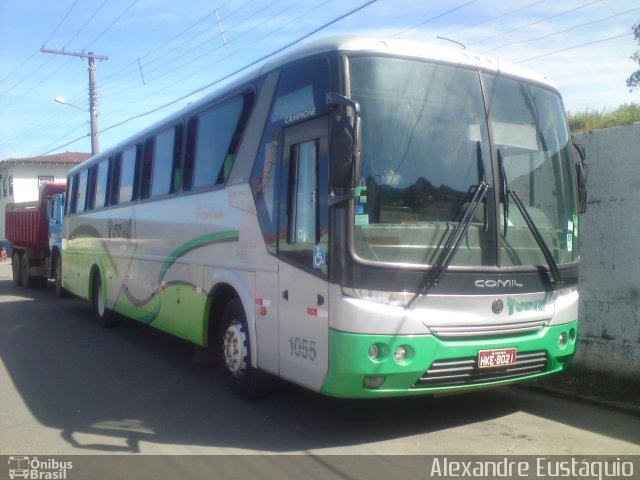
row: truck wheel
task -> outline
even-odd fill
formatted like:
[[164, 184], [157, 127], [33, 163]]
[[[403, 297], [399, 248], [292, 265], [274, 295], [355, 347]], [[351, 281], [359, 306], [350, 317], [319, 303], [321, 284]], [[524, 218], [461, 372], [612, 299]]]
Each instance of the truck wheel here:
[[20, 265], [21, 259], [18, 252], [12, 252], [12, 272], [13, 282], [16, 287], [22, 285], [22, 280], [21, 276]]
[[65, 296], [66, 293], [62, 286], [62, 260], [60, 255], [55, 257], [54, 278], [55, 293], [57, 297], [61, 298]]
[[219, 341], [225, 380], [230, 389], [243, 398], [251, 398], [265, 394], [272, 385], [272, 377], [251, 366], [251, 359], [253, 354], [251, 350], [249, 332], [243, 307], [239, 299], [234, 299], [227, 304], [222, 317]]
[[22, 285], [26, 288], [31, 288], [33, 285], [33, 278], [29, 272], [29, 261], [28, 257], [25, 252], [22, 256], [20, 266], [21, 272], [21, 279]]
[[95, 318], [100, 326], [107, 328], [111, 328], [117, 324], [117, 318], [114, 312], [106, 308], [105, 293], [102, 283], [100, 274], [98, 271], [94, 276], [92, 298], [92, 304]]

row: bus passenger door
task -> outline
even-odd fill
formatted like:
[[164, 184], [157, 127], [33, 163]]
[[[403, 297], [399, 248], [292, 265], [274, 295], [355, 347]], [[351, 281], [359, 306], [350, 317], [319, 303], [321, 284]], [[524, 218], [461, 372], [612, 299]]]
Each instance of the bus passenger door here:
[[327, 116], [285, 128], [282, 156], [278, 245], [279, 268], [279, 376], [318, 391], [326, 374], [328, 363], [328, 317], [329, 313], [327, 271], [328, 224], [327, 207], [328, 192], [327, 181], [328, 161]]

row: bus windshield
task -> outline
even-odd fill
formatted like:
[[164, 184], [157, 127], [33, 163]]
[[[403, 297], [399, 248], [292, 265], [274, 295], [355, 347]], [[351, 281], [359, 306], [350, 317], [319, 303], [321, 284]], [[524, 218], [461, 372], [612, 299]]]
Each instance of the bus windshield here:
[[[362, 126], [362, 153], [354, 205], [354, 253], [364, 262], [417, 265], [433, 265], [466, 211], [480, 184], [487, 181], [489, 189], [470, 222], [466, 233], [452, 261], [451, 266], [529, 266], [546, 265], [545, 257], [521, 214], [504, 190], [516, 192], [558, 264], [577, 261], [577, 211], [570, 139], [564, 118], [560, 97], [552, 91], [522, 81], [464, 68], [409, 59], [368, 56], [355, 56], [349, 59], [350, 96], [361, 105]], [[498, 172], [493, 171], [492, 165], [499, 165]]]

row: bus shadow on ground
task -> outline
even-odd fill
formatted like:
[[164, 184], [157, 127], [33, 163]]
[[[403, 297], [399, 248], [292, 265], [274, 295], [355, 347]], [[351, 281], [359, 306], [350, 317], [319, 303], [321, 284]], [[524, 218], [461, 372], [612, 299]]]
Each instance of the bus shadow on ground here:
[[[140, 442], [286, 453], [359, 445], [451, 429], [456, 427], [500, 418], [521, 410], [575, 427], [610, 435], [605, 427], [595, 426], [580, 408], [559, 410], [533, 406], [527, 396], [536, 395], [509, 388], [491, 389], [459, 396], [368, 400], [345, 400], [329, 398], [283, 383], [267, 397], [249, 401], [243, 401], [227, 390], [218, 368], [213, 364], [195, 362], [193, 346], [159, 331], [129, 322], [118, 328], [104, 329], [93, 323], [90, 304], [73, 298], [57, 299], [51, 289], [29, 290], [15, 288], [7, 279], [0, 281], [0, 334], [0, 355], [18, 392], [33, 416], [44, 426], [61, 430], [61, 437], [74, 447], [85, 451], [140, 452]], [[624, 441], [637, 442], [631, 433], [612, 432]], [[435, 447], [429, 444], [424, 450], [433, 453]]]

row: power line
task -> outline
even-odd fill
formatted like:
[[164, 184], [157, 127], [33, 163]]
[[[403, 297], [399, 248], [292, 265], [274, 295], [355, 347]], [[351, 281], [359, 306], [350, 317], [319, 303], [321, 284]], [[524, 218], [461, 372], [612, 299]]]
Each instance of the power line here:
[[[74, 2], [57, 25], [44, 43], [44, 44], [48, 43], [61, 26], [77, 3], [79, 0], [75, 0]], [[36, 50], [24, 61], [15, 69], [6, 76], [0, 80], [0, 84], [7, 80], [9, 78], [15, 73], [21, 69], [26, 63], [39, 53], [39, 50]]]
[[71, 12], [79, 0], [75, 0], [71, 6], [67, 11], [63, 17], [53, 31], [45, 41], [43, 44], [47, 44], [55, 34]]
[[102, 3], [85, 23], [62, 48], [63, 50], [79, 35], [100, 11], [108, 1], [109, 0], [104, 0]]
[[98, 40], [114, 26], [132, 7], [136, 4], [138, 0], [133, 0], [131, 4], [114, 20], [112, 22], [108, 27], [104, 30], [85, 47], [85, 49], [87, 49], [94, 43]]
[[40, 50], [44, 53], [58, 54], [78, 57], [82, 59], [86, 58], [88, 61], [89, 83], [89, 108], [91, 132], [91, 145], [92, 155], [99, 153], [98, 131], [97, 124], [98, 119], [97, 102], [97, 89], [95, 79], [95, 60], [108, 60], [108, 56], [102, 56], [95, 54], [92, 52], [87, 53], [81, 52], [69, 52], [62, 50], [51, 50], [43, 48]]
[[529, 27], [563, 15], [572, 12], [585, 8], [594, 4], [602, 2], [604, 0], [594, 0], [589, 3], [563, 11], [547, 17], [538, 20], [511, 30], [506, 31], [474, 42], [466, 43], [469, 45], [473, 45], [484, 42], [506, 35], [522, 30]]
[[390, 38], [395, 38], [400, 36], [409, 31], [419, 27], [425, 24], [447, 15], [467, 6], [474, 3], [479, 0], [471, 0], [471, 1], [444, 12], [436, 16], [430, 18], [420, 23], [395, 34]]
[[492, 49], [485, 52], [484, 53], [492, 52], [499, 49], [518, 44], [527, 43], [547, 38], [571, 31], [582, 27], [591, 25], [612, 19], [629, 13], [640, 9], [640, 6], [617, 14], [612, 15], [592, 21], [579, 24], [564, 30], [528, 39], [510, 42], [496, 47]]
[[[276, 33], [283, 28], [295, 22], [301, 18], [320, 8], [332, 0], [325, 0], [324, 2], [317, 4], [311, 9], [272, 30], [267, 34], [252, 40], [251, 46], [260, 41]], [[259, 24], [235, 37], [233, 44], [239, 39], [278, 17], [304, 1], [300, 0], [279, 12], [271, 18], [267, 19]], [[181, 71], [183, 67], [193, 63], [203, 57], [212, 53], [224, 47], [219, 46], [214, 49], [188, 61], [183, 63], [178, 66], [172, 65], [170, 72], [158, 76], [151, 80], [156, 80], [176, 71]], [[249, 47], [245, 46], [232, 52], [225, 56], [218, 59], [212, 63], [200, 67], [199, 70], [205, 70], [217, 64]], [[173, 85], [168, 85], [143, 98], [136, 100], [136, 104], [154, 96], [172, 86]], [[122, 90], [106, 95], [106, 97], [120, 94], [138, 87], [129, 87]], [[117, 111], [123, 108], [108, 113], [107, 115], [112, 114]], [[129, 107], [133, 104], [129, 103], [126, 107]]]
[[[214, 81], [200, 87], [187, 94], [146, 112], [128, 118], [116, 124], [110, 126], [100, 131], [101, 134], [115, 128], [123, 125], [135, 119], [141, 118], [161, 110], [186, 99], [211, 87], [245, 70], [254, 66], [279, 53], [301, 42], [324, 29], [352, 15], [377, 2], [379, 0], [370, 0], [365, 3], [341, 15], [300, 37], [293, 41], [288, 43], [272, 52], [261, 57], [240, 68], [235, 70], [230, 73], [223, 76]], [[53, 152], [87, 137], [83, 136], [36, 156], [41, 156]]]
[[540, 58], [562, 52], [579, 48], [595, 44], [601, 43], [620, 38], [627, 36], [633, 35], [633, 32], [627, 33], [615, 36], [600, 40], [584, 43], [546, 53], [531, 57], [515, 62], [517, 64]]
[[[146, 71], [147, 77], [146, 76], [147, 84], [173, 73], [181, 71], [187, 66], [216, 51], [226, 47], [222, 44], [210, 50], [208, 50], [191, 59], [176, 65], [174, 61], [184, 57], [180, 56], [173, 60], [164, 62], [162, 66], [157, 68]], [[264, 25], [264, 24], [272, 21], [282, 15], [282, 14], [291, 10], [305, 0], [298, 0], [297, 2], [283, 9], [270, 18], [265, 19], [265, 20], [242, 33], [236, 36], [229, 44], [234, 44], [239, 39]], [[131, 90], [140, 86], [138, 85], [123, 88], [116, 91], [112, 91], [116, 85], [101, 89], [103, 92], [110, 91], [102, 98], [108, 98]], [[302, 15], [289, 22], [271, 31], [269, 35], [277, 32], [277, 31], [301, 17]], [[246, 21], [254, 15], [240, 21], [228, 28], [227, 31], [235, 28]], [[204, 45], [210, 41], [210, 39], [191, 48], [191, 51], [198, 52], [200, 46]], [[331, 0], [327, 0], [304, 13], [305, 15], [317, 9]], [[165, 73], [151, 77], [150, 74], [163, 69], [170, 69]], [[118, 85], [124, 85], [131, 82], [125, 81]], [[154, 92], [154, 94], [144, 98], [149, 98], [160, 92]], [[253, 41], [258, 41], [268, 36], [267, 35]], [[203, 70], [208, 67], [200, 67], [199, 70]], [[158, 60], [154, 58], [153, 62]], [[219, 36], [219, 34], [213, 37]]]
[[441, 36], [448, 36], [454, 33], [475, 28], [481, 25], [492, 22], [511, 15], [525, 10], [533, 6], [534, 6], [545, 2], [549, 0], [539, 0], [534, 2], [499, 15], [488, 19], [470, 26], [460, 28], [447, 32], [441, 34]]

